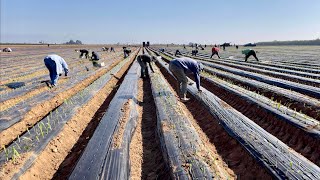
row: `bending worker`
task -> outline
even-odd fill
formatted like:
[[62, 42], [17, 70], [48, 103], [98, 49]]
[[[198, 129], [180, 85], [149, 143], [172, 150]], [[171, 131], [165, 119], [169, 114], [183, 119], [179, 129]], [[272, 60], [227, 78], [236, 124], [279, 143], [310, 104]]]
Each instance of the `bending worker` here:
[[139, 64], [141, 67], [141, 78], [145, 78], [146, 76], [147, 66], [147, 62], [149, 65], [149, 66], [153, 73], [154, 73], [154, 71], [151, 65], [152, 60], [155, 60], [155, 57], [153, 56], [151, 57], [150, 55], [146, 54], [141, 54], [143, 55], [139, 55], [137, 58], [137, 60]]
[[65, 74], [66, 77], [69, 71], [68, 66], [64, 59], [61, 57], [57, 55], [53, 54], [54, 55], [49, 55], [44, 58], [44, 62], [49, 71], [50, 75], [51, 82], [51, 86], [57, 86], [58, 77], [62, 75], [62, 69], [64, 70]]
[[210, 58], [211, 58], [216, 54], [220, 60], [220, 57], [218, 53], [220, 49], [215, 46], [215, 47], [212, 48], [212, 54]]
[[196, 60], [190, 58], [184, 57], [180, 57], [182, 58], [177, 58], [170, 61], [169, 68], [170, 70], [177, 79], [178, 81], [177, 87], [178, 87], [180, 99], [182, 102], [186, 102], [190, 99], [186, 97], [187, 89], [187, 85], [188, 81], [186, 73], [193, 73], [198, 91], [201, 92], [200, 85], [200, 73], [203, 69], [203, 67], [202, 63], [196, 61]]
[[195, 56], [196, 56], [198, 52], [197, 48], [196, 50], [192, 50], [192, 55]]
[[81, 49], [79, 50], [81, 54], [80, 54], [79, 58], [82, 58], [84, 54], [86, 59], [87, 59], [89, 54], [89, 51], [85, 49]]
[[182, 55], [180, 51], [177, 49], [175, 53], [175, 56], [180, 55]]
[[245, 54], [245, 62], [246, 62], [248, 58], [252, 55], [257, 61], [259, 61], [256, 55], [256, 52], [254, 50], [250, 49], [246, 49], [242, 51], [242, 54]]
[[99, 67], [99, 63], [98, 62], [100, 59], [99, 55], [97, 55], [99, 54], [94, 51], [92, 51], [91, 59], [93, 64], [93, 66], [98, 67]]

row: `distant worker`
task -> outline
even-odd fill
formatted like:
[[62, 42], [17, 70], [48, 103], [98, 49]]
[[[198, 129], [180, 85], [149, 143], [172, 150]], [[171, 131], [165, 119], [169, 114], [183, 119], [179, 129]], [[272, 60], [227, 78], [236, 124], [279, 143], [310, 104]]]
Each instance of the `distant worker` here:
[[178, 50], [176, 50], [175, 55], [175, 56], [180, 55], [182, 55], [180, 51]]
[[94, 51], [93, 51], [91, 56], [91, 60], [93, 64], [94, 67], [100, 67], [105, 66], [104, 62], [99, 63], [100, 57], [98, 53]]
[[220, 60], [220, 57], [218, 53], [220, 49], [217, 47], [213, 47], [212, 50], [212, 54], [210, 58], [211, 58], [216, 54]]
[[110, 52], [115, 52], [114, 48], [112, 46], [110, 49]]
[[196, 60], [190, 58], [184, 57], [180, 57], [182, 58], [177, 58], [170, 61], [169, 65], [169, 69], [177, 79], [178, 83], [177, 82], [177, 86], [179, 93], [180, 100], [183, 102], [186, 102], [191, 99], [186, 97], [187, 91], [187, 85], [188, 81], [187, 76], [188, 73], [193, 73], [196, 82], [196, 86], [199, 92], [201, 92], [200, 85], [200, 73], [203, 69], [203, 67], [202, 63], [196, 61]]
[[197, 48], [196, 50], [192, 50], [192, 56], [196, 56], [198, 52]]
[[79, 52], [80, 50], [80, 54], [79, 58], [80, 58], [84, 57], [82, 56], [85, 55], [85, 58], [88, 59], [89, 55], [89, 51], [85, 49], [80, 49]]
[[110, 48], [104, 47], [102, 47], [102, 51], [108, 51], [109, 49]]
[[225, 50], [225, 44], [222, 45], [224, 52]]
[[183, 44], [183, 48], [186, 49], [186, 46], [184, 45]]
[[237, 44], [236, 47], [237, 50], [239, 48]]
[[143, 55], [139, 55], [137, 58], [137, 60], [141, 68], [141, 78], [145, 78], [147, 74], [146, 75], [147, 67], [147, 63], [148, 63], [150, 68], [153, 73], [154, 71], [151, 65], [151, 62], [155, 60], [155, 57], [153, 56], [151, 57], [150, 55], [146, 54], [141, 54]]
[[51, 44], [46, 45], [49, 47], [50, 45]]
[[124, 52], [124, 58], [126, 58], [130, 55], [131, 51], [130, 49], [126, 49], [125, 47]]
[[5, 48], [1, 51], [6, 52], [12, 52], [12, 49], [10, 48]]
[[245, 62], [246, 62], [248, 58], [252, 55], [257, 61], [259, 61], [256, 55], [256, 52], [254, 50], [250, 49], [246, 49], [242, 51], [242, 54], [246, 55], [245, 56]]
[[53, 54], [45, 57], [44, 60], [45, 65], [48, 69], [49, 71], [49, 75], [51, 80], [50, 84], [51, 84], [50, 88], [51, 87], [57, 86], [57, 82], [59, 78], [62, 74], [62, 70], [64, 70], [65, 74], [65, 76], [67, 76], [69, 71], [68, 66], [64, 59], [61, 57], [55, 54]]

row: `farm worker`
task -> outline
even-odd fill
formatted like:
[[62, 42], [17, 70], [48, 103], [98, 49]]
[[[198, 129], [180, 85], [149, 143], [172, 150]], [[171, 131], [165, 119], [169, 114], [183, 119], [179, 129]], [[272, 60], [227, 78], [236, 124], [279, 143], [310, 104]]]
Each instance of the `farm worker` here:
[[216, 54], [218, 57], [219, 59], [220, 57], [218, 53], [220, 49], [216, 47], [213, 47], [212, 50], [212, 54], [210, 58], [211, 58]]
[[175, 55], [175, 56], [180, 55], [182, 55], [180, 51], [178, 50], [176, 50]]
[[125, 48], [123, 49], [124, 51], [124, 58], [128, 57], [130, 55], [131, 51], [130, 49]]
[[10, 48], [5, 48], [4, 47], [3, 52], [12, 52], [12, 49]]
[[147, 63], [148, 63], [150, 68], [153, 73], [154, 73], [154, 71], [151, 65], [151, 62], [156, 60], [157, 59], [153, 56], [151, 57], [150, 55], [146, 54], [141, 54], [143, 55], [139, 55], [137, 58], [137, 60], [141, 68], [141, 78], [145, 78], [146, 77]]
[[237, 44], [236, 47], [237, 50], [239, 48]]
[[258, 61], [259, 61], [256, 55], [256, 52], [254, 50], [250, 49], [246, 49], [242, 51], [242, 54], [245, 54], [245, 63], [247, 60], [251, 55], [255, 57], [254, 58]]
[[169, 69], [177, 79], [178, 80], [178, 84], [179, 95], [182, 102], [186, 102], [190, 99], [186, 97], [187, 89], [187, 85], [188, 81], [186, 73], [193, 73], [198, 91], [201, 92], [200, 85], [200, 71], [202, 71], [203, 67], [202, 63], [196, 61], [196, 60], [186, 57], [180, 57], [182, 58], [177, 58], [172, 60], [169, 64]]
[[84, 54], [87, 60], [89, 52], [89, 51], [85, 49], [80, 49], [80, 53], [81, 53], [79, 57], [80, 58], [84, 57], [83, 56]]
[[59, 76], [61, 76], [62, 72], [63, 69], [65, 73], [65, 75], [66, 77], [69, 71], [68, 66], [64, 59], [61, 57], [55, 54], [51, 54], [53, 55], [49, 55], [44, 58], [44, 62], [49, 71], [50, 78], [51, 80], [51, 85], [56, 87]]
[[111, 53], [112, 51], [115, 52], [114, 48], [112, 47], [111, 46], [110, 51]]
[[100, 58], [99, 54], [94, 51], [92, 51], [91, 59], [93, 63], [93, 66], [98, 67], [99, 67], [99, 63], [97, 62], [101, 59]]
[[198, 51], [199, 50], [192, 50], [192, 55], [195, 56], [197, 55]]

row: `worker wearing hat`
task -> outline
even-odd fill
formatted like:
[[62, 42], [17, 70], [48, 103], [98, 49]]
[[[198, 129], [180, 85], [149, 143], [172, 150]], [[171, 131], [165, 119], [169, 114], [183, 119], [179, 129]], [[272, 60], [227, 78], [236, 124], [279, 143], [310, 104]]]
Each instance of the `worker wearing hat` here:
[[187, 74], [189, 73], [193, 73], [198, 91], [201, 92], [200, 85], [200, 71], [202, 71], [204, 67], [203, 67], [202, 63], [199, 62], [193, 59], [186, 57], [180, 57], [182, 58], [177, 58], [172, 60], [169, 64], [169, 69], [173, 74], [176, 78], [178, 82], [177, 86], [179, 91], [180, 101], [185, 102], [189, 100], [190, 99], [186, 97], [187, 89], [187, 85], [188, 81]]

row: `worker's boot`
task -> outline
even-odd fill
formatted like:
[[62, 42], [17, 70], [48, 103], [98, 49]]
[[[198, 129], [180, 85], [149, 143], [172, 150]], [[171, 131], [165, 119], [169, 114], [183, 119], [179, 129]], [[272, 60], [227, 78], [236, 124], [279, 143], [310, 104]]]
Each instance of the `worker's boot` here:
[[187, 98], [186, 95], [185, 93], [181, 99], [180, 98], [181, 102], [186, 102], [190, 100], [190, 98]]

